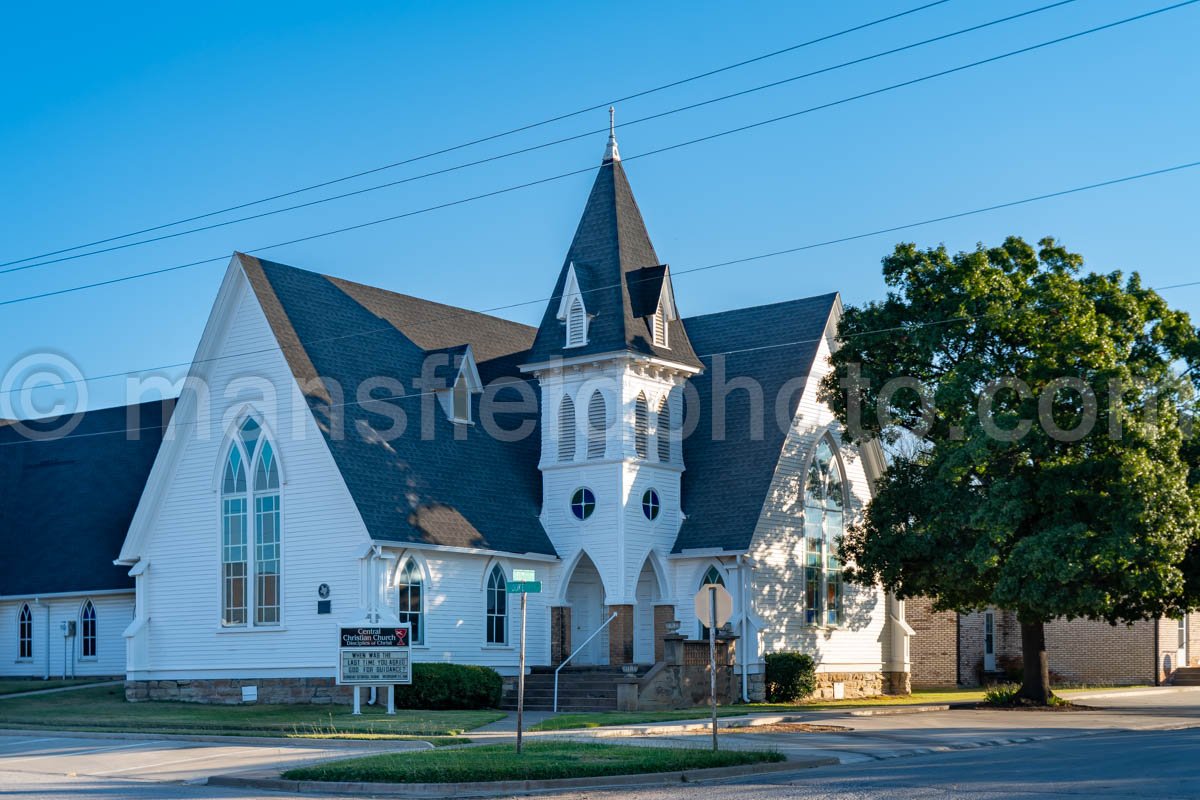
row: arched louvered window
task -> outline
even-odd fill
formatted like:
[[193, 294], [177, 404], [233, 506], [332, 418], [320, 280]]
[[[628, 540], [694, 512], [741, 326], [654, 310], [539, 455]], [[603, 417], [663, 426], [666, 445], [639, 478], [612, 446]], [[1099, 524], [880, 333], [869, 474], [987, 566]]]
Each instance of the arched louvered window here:
[[558, 419], [558, 461], [563, 462], [570, 462], [575, 459], [577, 434], [576, 429], [575, 406], [573, 401], [569, 395], [564, 395], [560, 404]]
[[409, 558], [402, 565], [397, 575], [398, 619], [410, 624], [410, 637], [413, 644], [423, 644], [423, 596], [422, 575], [419, 567], [413, 559]]
[[635, 414], [634, 427], [635, 451], [638, 458], [648, 458], [649, 448], [649, 412], [647, 400], [643, 393], [639, 393], [635, 399]]
[[86, 658], [93, 658], [97, 656], [97, 621], [95, 608], [91, 600], [86, 600], [81, 609], [79, 622], [81, 657]]
[[470, 391], [465, 374], [460, 373], [455, 382], [452, 391], [452, 411], [454, 419], [458, 421], [471, 421], [471, 413]]
[[671, 462], [672, 434], [671, 408], [668, 395], [664, 395], [660, 400], [657, 410], [655, 430], [656, 429], [657, 456], [659, 462], [666, 463]]
[[28, 604], [23, 604], [20, 610], [18, 618], [18, 658], [23, 660], [32, 659], [33, 655], [33, 617], [32, 612]]
[[[237, 436], [227, 451], [221, 484], [222, 532], [221, 560], [222, 564], [222, 624], [226, 626], [275, 626], [281, 621], [281, 513], [279, 464], [271, 442], [266, 440], [257, 420], [248, 417], [239, 427]], [[253, 507], [253, 535], [250, 531], [250, 511]]]
[[812, 625], [838, 625], [842, 620], [842, 566], [836, 550], [836, 541], [843, 533], [846, 502], [846, 491], [839, 461], [832, 440], [826, 434], [816, 445], [806, 478], [804, 502], [805, 528], [805, 622]]
[[567, 320], [566, 347], [573, 347], [586, 345], [586, 333], [587, 321], [584, 307], [581, 298], [575, 296], [568, 310]]
[[488, 644], [505, 644], [507, 639], [507, 603], [506, 578], [503, 569], [497, 564], [492, 569], [488, 578], [486, 592], [486, 640]]
[[[706, 585], [711, 584], [716, 584], [724, 586], [725, 582], [719, 569], [715, 565], [711, 565], [706, 571], [701, 580], [698, 588], [702, 588]], [[701, 623], [699, 627], [700, 635], [700, 639], [707, 640], [709, 636], [709, 628]]]
[[591, 396], [588, 406], [588, 422], [587, 455], [588, 459], [600, 459], [605, 457], [606, 453], [607, 431], [608, 423], [606, 402], [601, 392], [597, 390]]
[[652, 320], [654, 345], [665, 348], [669, 346], [667, 322], [662, 302], [660, 301]]

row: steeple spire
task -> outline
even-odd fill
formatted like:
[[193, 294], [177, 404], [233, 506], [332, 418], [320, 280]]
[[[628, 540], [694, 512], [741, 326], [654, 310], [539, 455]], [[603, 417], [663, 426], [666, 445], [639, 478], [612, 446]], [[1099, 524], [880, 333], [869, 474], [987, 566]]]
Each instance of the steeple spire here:
[[610, 106], [609, 110], [610, 118], [610, 135], [608, 141], [604, 158], [601, 164], [607, 164], [620, 161], [620, 157], [615, 134], [615, 108]]

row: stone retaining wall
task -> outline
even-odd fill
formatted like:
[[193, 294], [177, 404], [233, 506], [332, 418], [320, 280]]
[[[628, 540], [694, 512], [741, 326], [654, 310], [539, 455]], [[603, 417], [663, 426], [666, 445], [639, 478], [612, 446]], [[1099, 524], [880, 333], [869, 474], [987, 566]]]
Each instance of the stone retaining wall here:
[[214, 704], [243, 704], [242, 687], [257, 686], [257, 704], [351, 704], [353, 687], [336, 685], [334, 678], [264, 678], [258, 679], [135, 680], [125, 682], [125, 698], [131, 702], [159, 700]]
[[835, 700], [835, 683], [843, 683], [845, 699], [877, 696], [884, 693], [885, 680], [883, 672], [817, 672], [816, 677], [816, 689], [809, 699], [822, 700]]

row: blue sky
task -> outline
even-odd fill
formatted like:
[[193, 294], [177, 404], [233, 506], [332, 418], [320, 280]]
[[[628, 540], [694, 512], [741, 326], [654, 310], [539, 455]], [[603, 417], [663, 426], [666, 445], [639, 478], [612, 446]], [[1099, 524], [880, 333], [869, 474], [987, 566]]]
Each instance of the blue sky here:
[[[690, 3], [426, 4], [230, 3], [118, 10], [80, 3], [8, 8], [0, 90], [0, 262], [173, 220], [412, 156], [648, 88], [919, 5], [891, 1], [838, 3]], [[1200, 159], [1198, 5], [945, 78], [676, 151], [627, 162], [627, 169], [660, 256], [677, 270], [885, 227]], [[850, 304], [882, 296], [879, 261], [899, 239], [966, 249], [1013, 235], [1059, 237], [1097, 270], [1137, 270], [1155, 287], [1199, 278], [1198, 170], [677, 279], [680, 312], [696, 314], [839, 290]], [[265, 258], [478, 310], [548, 295], [593, 178], [585, 174], [453, 208], [262, 253]], [[65, 354], [88, 376], [190, 360], [225, 267], [224, 261], [152, 278], [0, 308], [0, 373], [33, 352]], [[518, 157], [291, 213], [123, 251], [0, 275], [0, 301], [265, 245], [598, 164], [606, 138], [599, 135]], [[1168, 4], [1166, 0], [1079, 0], [1066, 6], [928, 47], [618, 131], [624, 157], [1005, 52]], [[618, 122], [801, 73], [1049, 3], [953, 0], [909, 17], [618, 106]], [[354, 189], [604, 126], [608, 114], [596, 112], [343, 185]], [[123, 402], [125, 382], [114, 378], [87, 384], [90, 408]], [[1200, 317], [1200, 286], [1164, 292], [1171, 303]], [[537, 302], [505, 314], [532, 324], [543, 309]]]

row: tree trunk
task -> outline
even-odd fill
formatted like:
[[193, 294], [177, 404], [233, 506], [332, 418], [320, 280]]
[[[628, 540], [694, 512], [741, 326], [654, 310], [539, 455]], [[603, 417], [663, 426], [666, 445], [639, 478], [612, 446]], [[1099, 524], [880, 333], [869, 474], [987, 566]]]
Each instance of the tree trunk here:
[[1046, 649], [1044, 623], [1040, 621], [1029, 622], [1020, 620], [1021, 629], [1023, 660], [1023, 681], [1019, 694], [1022, 699], [1038, 705], [1049, 705], [1052, 696], [1049, 677], [1048, 659]]

